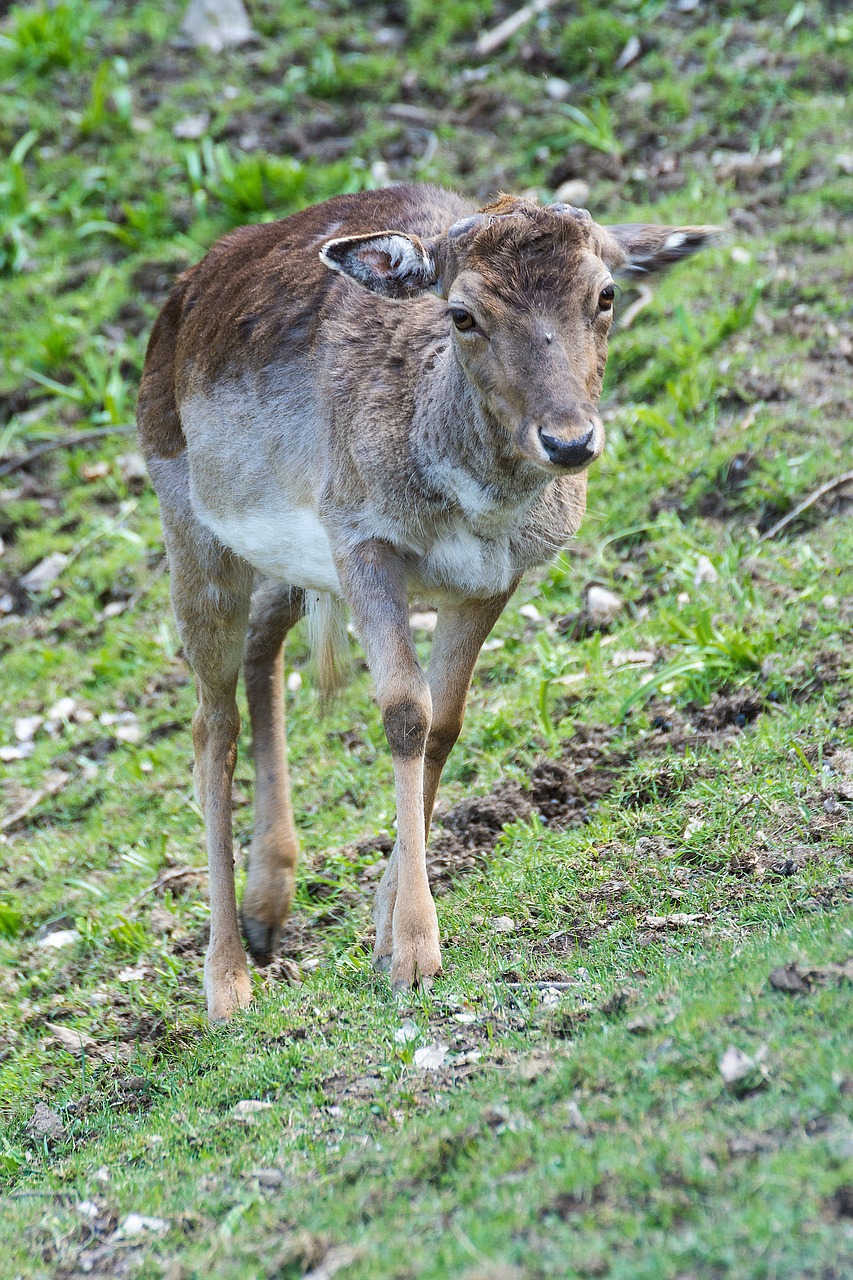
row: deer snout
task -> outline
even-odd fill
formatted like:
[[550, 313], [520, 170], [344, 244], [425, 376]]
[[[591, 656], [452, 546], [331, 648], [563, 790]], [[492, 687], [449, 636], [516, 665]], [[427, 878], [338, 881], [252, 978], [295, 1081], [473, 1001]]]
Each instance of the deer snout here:
[[586, 430], [577, 435], [569, 437], [555, 435], [543, 427], [539, 429], [538, 438], [540, 446], [551, 465], [566, 471], [579, 471], [590, 465], [601, 453], [603, 446], [603, 430], [599, 419], [590, 419]]

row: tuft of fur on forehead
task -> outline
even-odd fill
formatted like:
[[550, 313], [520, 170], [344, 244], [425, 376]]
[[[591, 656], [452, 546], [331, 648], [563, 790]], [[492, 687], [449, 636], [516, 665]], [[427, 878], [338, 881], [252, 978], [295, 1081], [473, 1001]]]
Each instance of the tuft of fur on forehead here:
[[499, 292], [502, 286], [511, 290], [544, 282], [554, 273], [564, 279], [566, 269], [586, 251], [601, 257], [608, 242], [607, 232], [580, 209], [574, 214], [563, 206], [558, 210], [554, 207], [540, 205], [535, 200], [502, 194], [481, 209], [483, 219], [464, 239], [464, 262], [466, 267], [477, 269], [488, 275]]

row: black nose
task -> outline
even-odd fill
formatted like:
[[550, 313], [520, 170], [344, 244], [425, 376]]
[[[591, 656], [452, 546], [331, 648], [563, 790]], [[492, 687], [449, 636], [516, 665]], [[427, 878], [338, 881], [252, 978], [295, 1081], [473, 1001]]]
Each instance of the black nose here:
[[540, 441], [552, 463], [561, 467], [572, 468], [582, 467], [592, 461], [595, 456], [595, 450], [592, 444], [595, 429], [591, 427], [583, 436], [573, 440], [566, 441], [540, 432]]

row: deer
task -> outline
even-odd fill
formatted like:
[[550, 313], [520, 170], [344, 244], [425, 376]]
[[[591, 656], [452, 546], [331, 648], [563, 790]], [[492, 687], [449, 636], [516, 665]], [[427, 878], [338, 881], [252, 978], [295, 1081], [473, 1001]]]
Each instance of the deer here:
[[[479, 651], [526, 571], [546, 564], [577, 534], [585, 508], [588, 470], [605, 448], [600, 401], [618, 277], [661, 271], [707, 244], [716, 227], [598, 224], [586, 209], [503, 194], [481, 207], [446, 189], [403, 184], [337, 196], [280, 220], [232, 230], [178, 278], [151, 332], [138, 399], [138, 434], [161, 510], [174, 614], [198, 692], [192, 724], [195, 792], [204, 818], [209, 869], [210, 935], [203, 972], [208, 1018], [224, 1022], [252, 1001], [246, 946], [259, 967], [271, 963], [293, 899], [297, 850], [286, 752], [282, 654], [287, 633], [307, 617], [322, 692], [329, 697], [344, 680], [348, 619], [365, 652], [393, 764], [397, 838], [375, 895], [373, 961], [397, 993], [431, 985], [442, 969], [438, 921], [426, 871], [426, 847], [442, 769], [461, 731], [470, 683]], [[255, 822], [240, 913], [236, 904], [231, 799], [240, 722], [235, 692], [243, 670], [256, 777]], [[419, 662], [408, 619], [413, 598], [433, 604], [437, 618], [427, 670]]]

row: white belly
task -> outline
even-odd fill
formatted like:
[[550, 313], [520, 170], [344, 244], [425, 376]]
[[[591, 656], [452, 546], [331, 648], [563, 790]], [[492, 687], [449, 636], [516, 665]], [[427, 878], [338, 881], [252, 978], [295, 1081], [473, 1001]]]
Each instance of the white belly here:
[[288, 506], [284, 498], [275, 510], [258, 510], [225, 517], [217, 517], [196, 505], [196, 515], [221, 541], [263, 574], [304, 589], [340, 593], [340, 584], [327, 534], [316, 514], [311, 508], [303, 506]]

